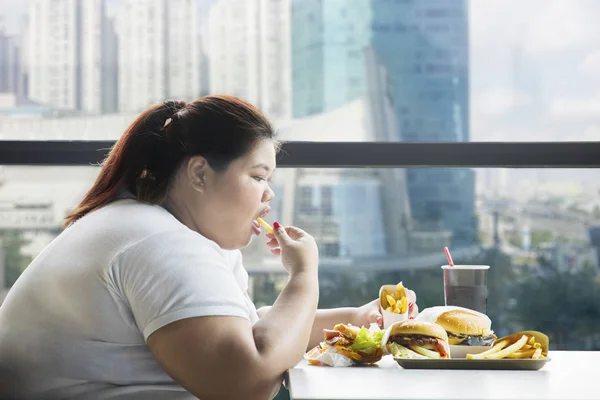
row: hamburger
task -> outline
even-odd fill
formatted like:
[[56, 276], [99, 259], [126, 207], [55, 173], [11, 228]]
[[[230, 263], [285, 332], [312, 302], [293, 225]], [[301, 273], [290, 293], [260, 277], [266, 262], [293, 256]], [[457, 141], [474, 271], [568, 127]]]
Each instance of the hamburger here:
[[450, 306], [438, 306], [422, 310], [416, 318], [416, 320], [425, 322], [434, 323], [440, 326], [447, 332], [449, 345], [489, 346], [493, 344], [496, 337], [491, 327], [491, 320], [484, 314], [467, 308]]
[[387, 330], [383, 340], [387, 352], [398, 358], [414, 358], [431, 359], [450, 358], [450, 354], [448, 341], [448, 337], [445, 330], [437, 324], [414, 320], [410, 320], [393, 323]]
[[338, 324], [332, 329], [324, 329], [324, 341], [307, 353], [305, 357], [310, 364], [321, 364], [321, 355], [325, 353], [336, 353], [342, 355], [351, 360], [353, 364], [372, 364], [380, 361], [383, 355], [382, 340], [385, 331], [381, 330], [370, 330], [366, 328], [361, 328], [348, 324]]

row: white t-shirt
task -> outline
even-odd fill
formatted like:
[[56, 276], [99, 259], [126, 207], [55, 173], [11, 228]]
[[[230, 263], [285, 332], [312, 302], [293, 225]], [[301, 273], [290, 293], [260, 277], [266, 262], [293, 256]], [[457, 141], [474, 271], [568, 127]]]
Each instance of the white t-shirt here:
[[224, 251], [218, 245], [186, 227], [162, 207], [144, 204], [131, 199], [123, 199], [90, 213], [65, 230], [37, 256], [13, 286], [0, 309], [0, 371], [10, 372], [24, 398], [163, 399], [186, 399], [195, 398], [174, 382], [156, 362], [146, 344], [147, 337], [158, 329], [174, 321], [197, 316], [235, 316], [245, 318], [254, 324], [258, 319], [255, 308], [247, 294], [249, 276], [242, 265], [240, 251]]

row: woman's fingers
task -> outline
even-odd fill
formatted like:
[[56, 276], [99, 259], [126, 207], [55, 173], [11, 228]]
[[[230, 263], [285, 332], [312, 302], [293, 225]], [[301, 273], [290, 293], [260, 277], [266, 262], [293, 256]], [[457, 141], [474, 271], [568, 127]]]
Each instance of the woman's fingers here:
[[277, 256], [279, 256], [281, 253], [281, 249], [279, 248], [273, 248], [269, 250], [272, 252], [271, 253]]
[[271, 239], [270, 241], [266, 242], [266, 245], [270, 248], [280, 247], [279, 246], [279, 244], [277, 240], [275, 239]]

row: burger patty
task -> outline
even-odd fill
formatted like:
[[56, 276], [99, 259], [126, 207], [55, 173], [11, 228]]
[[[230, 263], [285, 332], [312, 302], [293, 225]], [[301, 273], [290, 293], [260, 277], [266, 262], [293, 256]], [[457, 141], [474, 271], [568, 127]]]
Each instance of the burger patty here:
[[338, 336], [331, 339], [326, 340], [326, 342], [330, 345], [337, 345], [348, 346], [353, 344], [353, 340], [351, 340], [345, 337], [341, 336]]
[[397, 334], [399, 335], [392, 335], [388, 341], [400, 344], [405, 346], [408, 345], [412, 345], [423, 346], [427, 344], [435, 345], [438, 343], [438, 339], [432, 337], [421, 335], [403, 335]]
[[333, 330], [324, 330], [325, 336], [325, 342], [329, 344], [330, 345], [350, 345], [353, 343], [353, 339], [351, 339], [343, 335], [341, 332]]

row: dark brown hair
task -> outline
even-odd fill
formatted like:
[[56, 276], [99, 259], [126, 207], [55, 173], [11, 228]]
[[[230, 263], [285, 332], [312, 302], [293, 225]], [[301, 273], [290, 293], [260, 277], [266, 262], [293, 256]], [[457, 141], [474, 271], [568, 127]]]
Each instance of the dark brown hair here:
[[200, 155], [206, 158], [209, 165], [217, 171], [224, 171], [232, 161], [247, 154], [259, 140], [274, 139], [274, 132], [267, 118], [255, 107], [237, 98], [229, 96], [206, 96], [189, 103], [178, 101], [169, 101], [152, 106], [138, 116], [115, 144], [108, 155], [94, 184], [74, 210], [66, 217], [65, 226], [69, 225], [90, 212], [111, 202], [121, 189], [127, 189], [140, 201], [157, 204], [161, 204], [166, 198], [172, 178], [186, 157], [194, 155]]

